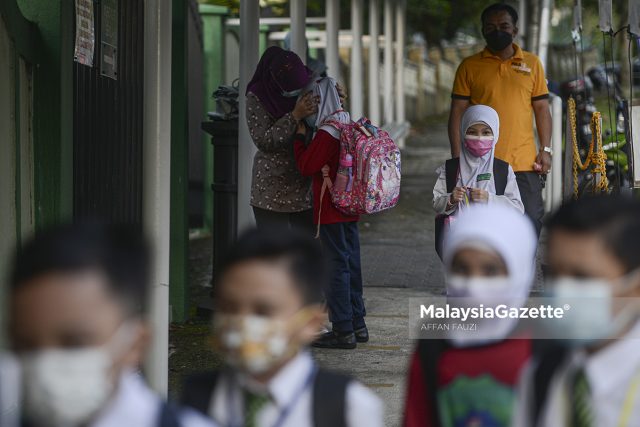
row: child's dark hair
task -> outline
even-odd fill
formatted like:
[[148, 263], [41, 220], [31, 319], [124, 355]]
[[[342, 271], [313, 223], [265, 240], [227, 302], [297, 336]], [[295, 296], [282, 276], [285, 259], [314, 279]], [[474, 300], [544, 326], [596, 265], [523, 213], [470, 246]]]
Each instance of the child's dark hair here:
[[105, 276], [108, 285], [108, 289], [123, 305], [128, 315], [140, 316], [145, 312], [150, 272], [150, 251], [146, 240], [138, 229], [122, 225], [109, 225], [101, 223], [83, 223], [74, 225], [69, 224], [56, 226], [39, 233], [16, 254], [11, 277], [11, 291], [16, 292], [35, 278], [51, 273], [76, 273], [88, 271], [95, 271]]
[[630, 197], [618, 196], [595, 196], [580, 199], [562, 205], [547, 222], [547, 227], [550, 234], [557, 230], [562, 230], [578, 234], [596, 234], [617, 259], [630, 271], [640, 267], [640, 201]]
[[517, 25], [518, 17], [517, 11], [513, 7], [508, 4], [504, 3], [494, 3], [484, 9], [481, 15], [481, 22], [484, 26], [485, 21], [487, 17], [496, 13], [502, 12], [506, 12], [510, 15], [512, 19], [513, 25]]
[[242, 263], [255, 260], [272, 261], [284, 261], [295, 285], [300, 291], [306, 304], [315, 304], [323, 301], [323, 295], [327, 282], [327, 266], [318, 241], [298, 231], [275, 227], [271, 229], [251, 229], [243, 233], [224, 259], [217, 276], [222, 276], [231, 268]]

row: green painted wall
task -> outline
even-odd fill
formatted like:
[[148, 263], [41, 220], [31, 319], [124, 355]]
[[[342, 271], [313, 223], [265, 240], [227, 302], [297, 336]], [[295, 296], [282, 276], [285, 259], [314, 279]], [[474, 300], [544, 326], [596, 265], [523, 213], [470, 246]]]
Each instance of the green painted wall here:
[[71, 219], [73, 211], [73, 130], [72, 126], [73, 114], [73, 34], [74, 0], [53, 1], [49, 0], [17, 0], [17, 3], [25, 18], [33, 23], [34, 34], [16, 34], [16, 39], [34, 37], [37, 49], [33, 57], [36, 64], [33, 77], [34, 83], [33, 89], [34, 103], [33, 119], [34, 169], [34, 193], [36, 224], [38, 230], [49, 224]]

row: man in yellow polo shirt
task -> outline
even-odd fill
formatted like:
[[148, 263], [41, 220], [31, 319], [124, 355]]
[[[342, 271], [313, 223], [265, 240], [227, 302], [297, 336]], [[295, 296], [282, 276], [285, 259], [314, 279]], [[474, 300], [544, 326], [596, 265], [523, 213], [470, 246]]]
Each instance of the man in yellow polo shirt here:
[[[541, 176], [549, 171], [551, 164], [551, 118], [548, 101], [548, 91], [541, 62], [534, 54], [522, 50], [513, 40], [518, 32], [517, 24], [518, 16], [516, 10], [507, 4], [497, 3], [486, 8], [482, 14], [482, 31], [488, 46], [483, 51], [464, 59], [458, 68], [454, 82], [448, 128], [452, 157], [458, 157], [461, 149], [460, 123], [462, 115], [469, 105], [481, 104], [490, 106], [497, 111], [500, 119], [500, 137], [495, 150], [495, 156], [509, 163], [515, 172], [519, 189], [526, 213], [533, 221], [539, 235], [541, 228], [541, 220], [544, 213]], [[540, 146], [536, 147], [533, 129], [533, 118], [535, 114]]]

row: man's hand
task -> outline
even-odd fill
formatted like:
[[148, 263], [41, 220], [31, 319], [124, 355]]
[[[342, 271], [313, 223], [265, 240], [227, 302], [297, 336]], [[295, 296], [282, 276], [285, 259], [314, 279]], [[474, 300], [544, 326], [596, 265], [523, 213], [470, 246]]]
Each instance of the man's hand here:
[[488, 203], [489, 195], [490, 194], [486, 191], [478, 188], [472, 188], [470, 191], [470, 197], [472, 202], [477, 203]]
[[536, 163], [535, 161], [534, 167], [535, 171], [541, 174], [548, 174], [551, 169], [552, 160], [550, 153], [540, 150], [536, 158]]
[[467, 190], [463, 187], [455, 187], [452, 192], [449, 199], [449, 204], [453, 206], [454, 205], [456, 205], [462, 201]]

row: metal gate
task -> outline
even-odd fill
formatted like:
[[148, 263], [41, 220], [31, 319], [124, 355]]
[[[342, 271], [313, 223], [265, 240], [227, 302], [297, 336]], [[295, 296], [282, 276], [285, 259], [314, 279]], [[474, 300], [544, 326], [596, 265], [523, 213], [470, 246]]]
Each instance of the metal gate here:
[[100, 6], [103, 1], [94, 1], [95, 25], [95, 54], [92, 68], [74, 62], [74, 137], [73, 206], [75, 219], [97, 218], [109, 221], [136, 224], [142, 224], [143, 87], [144, 47], [144, 0], [119, 0], [115, 79], [100, 74], [101, 50], [100, 36], [103, 23]]

